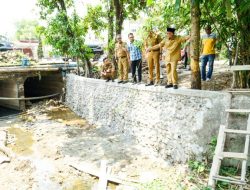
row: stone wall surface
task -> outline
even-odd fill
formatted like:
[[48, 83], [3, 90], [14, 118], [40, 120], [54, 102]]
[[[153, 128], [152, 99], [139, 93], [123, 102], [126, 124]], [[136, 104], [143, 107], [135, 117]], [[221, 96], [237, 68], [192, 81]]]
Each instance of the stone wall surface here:
[[122, 133], [131, 138], [135, 139], [139, 146], [147, 151], [149, 155], [153, 156], [162, 157], [163, 159], [175, 162], [186, 162], [190, 157], [194, 155], [199, 159], [207, 148], [212, 136], [216, 136], [220, 125], [225, 123], [225, 109], [229, 108], [231, 96], [228, 92], [219, 92], [205, 91], [186, 89], [166, 89], [160, 86], [156, 87], [145, 87], [145, 85], [119, 84], [111, 82], [106, 83], [104, 80], [89, 79], [71, 74], [68, 74], [66, 82], [66, 102], [69, 107], [80, 116], [85, 118], [91, 123], [101, 127], [107, 127], [116, 134]]

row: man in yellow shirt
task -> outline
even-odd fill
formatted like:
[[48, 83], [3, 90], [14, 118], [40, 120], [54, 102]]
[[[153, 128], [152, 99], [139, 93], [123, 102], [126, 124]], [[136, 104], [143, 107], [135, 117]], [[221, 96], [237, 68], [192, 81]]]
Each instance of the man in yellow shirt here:
[[[215, 34], [211, 32], [211, 27], [209, 24], [205, 29], [206, 34], [203, 35], [201, 39], [202, 39], [202, 54], [201, 61], [202, 67], [201, 72], [202, 80], [205, 81], [205, 80], [208, 81], [211, 79], [212, 75], [214, 62], [215, 56], [215, 46], [217, 38]], [[208, 71], [206, 74], [206, 68], [208, 62]]]
[[158, 49], [163, 47], [164, 49], [165, 47], [166, 53], [165, 60], [167, 72], [167, 80], [168, 78], [167, 85], [164, 87], [168, 88], [172, 87], [175, 89], [179, 88], [178, 87], [178, 77], [176, 69], [177, 69], [177, 64], [178, 62], [181, 58], [181, 43], [184, 42], [189, 39], [189, 36], [185, 37], [176, 36], [174, 33], [175, 33], [175, 28], [171, 27], [170, 26], [167, 30], [166, 38], [157, 45], [153, 46], [152, 48], [148, 48], [147, 52], [148, 51]]

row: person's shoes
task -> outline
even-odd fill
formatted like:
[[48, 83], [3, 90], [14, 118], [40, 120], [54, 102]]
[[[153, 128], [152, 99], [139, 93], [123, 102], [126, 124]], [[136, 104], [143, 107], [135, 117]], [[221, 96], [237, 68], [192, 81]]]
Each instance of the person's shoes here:
[[210, 81], [212, 79], [208, 78], [207, 77], [206, 81]]
[[119, 81], [117, 82], [119, 83], [123, 83], [123, 81], [121, 80]]
[[138, 82], [135, 81], [133, 81], [132, 84], [134, 85]]
[[168, 84], [164, 87], [166, 88], [170, 88], [173, 87], [173, 84]]
[[151, 82], [146, 84], [145, 86], [150, 86], [154, 85], [152, 80]]
[[173, 85], [173, 89], [178, 89], [178, 85]]
[[142, 84], [142, 82], [140, 81], [138, 81], [137, 84], [138, 85]]
[[123, 81], [123, 84], [127, 83], [129, 81]]
[[114, 82], [114, 79], [112, 79], [112, 82]]
[[107, 79], [106, 82], [109, 82], [110, 80], [111, 79]]
[[160, 85], [159, 82], [155, 82], [154, 86], [159, 86]]

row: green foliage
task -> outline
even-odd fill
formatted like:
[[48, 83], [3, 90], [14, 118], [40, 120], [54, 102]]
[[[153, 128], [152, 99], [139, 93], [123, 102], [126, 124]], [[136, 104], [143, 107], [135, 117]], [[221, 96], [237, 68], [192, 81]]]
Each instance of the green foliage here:
[[125, 1], [126, 3], [123, 8], [124, 8], [124, 19], [133, 19], [133, 20], [137, 19], [141, 10], [144, 10], [145, 6], [146, 8], [146, 3], [144, 1], [138, 0], [127, 0]]
[[133, 44], [138, 48], [142, 50], [143, 44], [143, 42], [139, 40], [135, 40]]
[[139, 187], [139, 190], [165, 190], [168, 188], [164, 185], [163, 181], [162, 181], [158, 179], [154, 180], [152, 182], [143, 184]]
[[154, 1], [155, 0], [147, 0], [147, 6], [149, 6], [153, 5]]
[[[82, 19], [78, 16], [74, 10], [72, 14], [68, 15], [66, 10], [57, 7], [61, 6], [63, 5], [57, 4], [55, 0], [50, 2], [46, 0], [39, 0], [41, 9], [41, 18], [46, 19], [47, 23], [47, 27], [40, 27], [37, 29], [41, 34], [45, 36], [45, 42], [52, 45], [55, 54], [60, 54], [64, 56], [68, 56], [82, 58], [84, 53], [89, 52], [84, 44], [84, 38], [87, 32], [87, 27], [83, 24]], [[68, 0], [65, 0], [66, 8], [70, 6], [72, 2]], [[51, 13], [49, 14], [45, 16], [45, 13]]]
[[188, 163], [190, 169], [195, 172], [200, 174], [206, 171], [207, 171], [207, 165], [203, 162], [192, 160], [191, 159]]
[[36, 27], [38, 26], [38, 22], [35, 20], [27, 20], [23, 19], [23, 20], [16, 22], [16, 38], [19, 40], [37, 40], [38, 38], [38, 36], [36, 32]]
[[[38, 30], [45, 38], [45, 42], [51, 45], [55, 54], [62, 55], [68, 57], [74, 58], [78, 61], [81, 61], [82, 65], [85, 65], [85, 76], [91, 76], [91, 64], [88, 59], [92, 56], [90, 49], [84, 45], [84, 39], [87, 33], [88, 28], [77, 14], [74, 8], [74, 0], [37, 0], [40, 8], [40, 18], [48, 22], [46, 27], [39, 27]], [[67, 13], [71, 11], [71, 14]]]
[[85, 27], [90, 29], [94, 31], [97, 36], [100, 36], [100, 34], [103, 30], [107, 28], [108, 25], [107, 20], [107, 13], [104, 11], [102, 6], [100, 5], [96, 6], [88, 6], [87, 14], [83, 20], [83, 24]]
[[148, 17], [144, 23], [143, 27], [140, 29], [139, 33], [142, 38], [146, 36], [148, 29], [155, 29], [161, 32], [161, 36], [165, 36], [165, 32], [167, 27], [174, 24], [175, 25], [177, 29], [182, 29], [189, 30], [190, 18], [190, 11], [189, 4], [182, 4], [184, 5], [178, 7], [177, 11], [177, 6], [178, 2], [175, 3], [175, 2], [167, 0], [158, 0], [160, 1], [155, 1], [153, 2], [153, 6], [148, 7], [147, 9], [147, 13]]

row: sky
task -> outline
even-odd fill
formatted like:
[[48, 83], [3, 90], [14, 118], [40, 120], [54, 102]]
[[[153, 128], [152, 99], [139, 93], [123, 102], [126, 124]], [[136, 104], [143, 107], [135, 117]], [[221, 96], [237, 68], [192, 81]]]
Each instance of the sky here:
[[38, 18], [38, 14], [36, 14], [36, 0], [0, 0], [0, 24], [1, 22], [0, 30], [0, 34], [10, 37], [14, 35], [15, 31], [15, 23], [20, 20], [25, 19], [34, 19]]
[[[4, 35], [10, 38], [14, 37], [15, 31], [15, 23], [20, 20], [25, 19], [37, 19], [39, 18], [38, 9], [36, 6], [36, 1], [38, 0], [0, 0], [0, 25], [1, 23], [0, 30], [0, 35]], [[78, 6], [76, 6], [79, 10], [77, 11], [81, 10], [81, 7], [87, 7], [84, 5], [88, 4], [92, 4], [95, 5], [101, 1], [99, 0], [75, 0]]]

